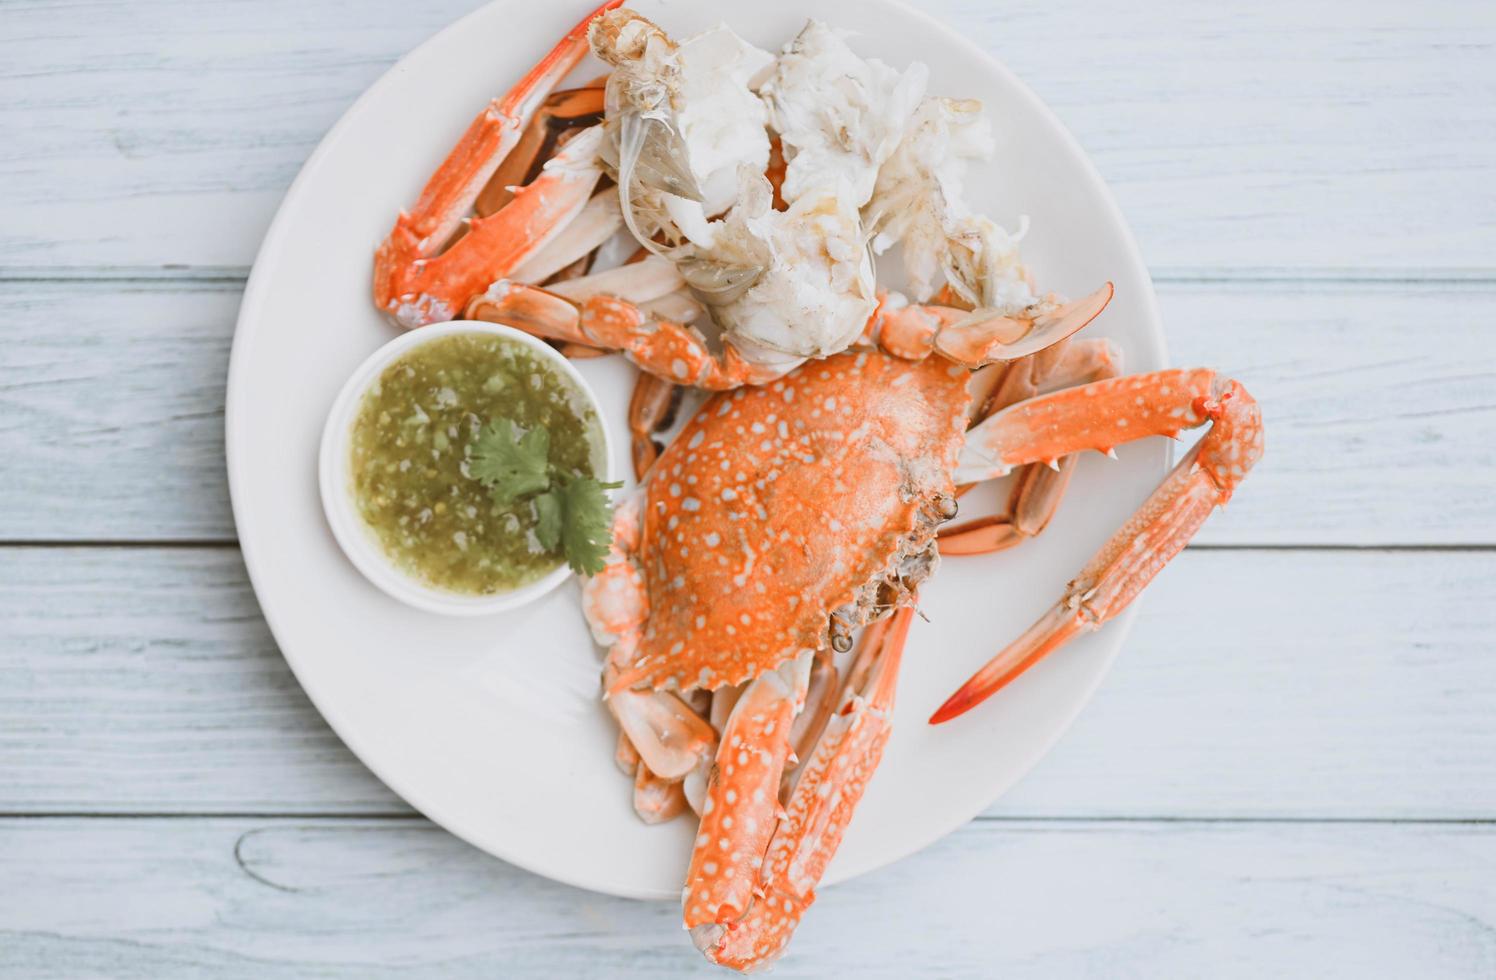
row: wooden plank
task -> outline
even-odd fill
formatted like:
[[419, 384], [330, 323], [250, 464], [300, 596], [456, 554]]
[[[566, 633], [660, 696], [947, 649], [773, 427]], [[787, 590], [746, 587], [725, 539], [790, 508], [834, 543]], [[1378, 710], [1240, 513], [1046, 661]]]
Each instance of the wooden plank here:
[[[1490, 396], [1496, 377], [1483, 328], [1496, 288], [1471, 284], [1175, 284], [1160, 288], [1174, 362], [1213, 365], [1244, 380], [1262, 401], [1268, 420], [1268, 455], [1229, 508], [1206, 525], [1199, 541], [1214, 544], [1488, 544], [1496, 542], [1496, 408]], [[0, 382], [0, 540], [233, 540], [222, 456], [223, 380], [238, 296], [236, 286], [211, 284], [26, 282], [0, 285], [0, 318], [11, 330]]]
[[0, 562], [0, 705], [0, 811], [323, 811], [404, 810], [395, 797], [354, 759], [309, 703], [268, 634], [236, 549], [7, 549]]
[[1109, 679], [1053, 753], [988, 813], [999, 815], [1339, 817], [1488, 819], [1496, 815], [1496, 670], [1490, 655], [1496, 591], [1496, 553], [1188, 551], [1160, 575], [1144, 599], [1139, 621]]
[[[1342, 5], [1249, 0], [1207, 5], [1171, 0], [1141, 8], [1066, 0], [933, 0], [921, 7], [1008, 62], [1073, 129], [1113, 188], [1156, 269], [1245, 271], [1374, 268], [1398, 275], [1420, 268], [1496, 270], [1496, 198], [1496, 7], [1460, 0]], [[0, 267], [246, 266], [285, 187], [322, 134], [363, 89], [403, 52], [477, 4], [474, 0], [356, 0], [233, 2], [92, 0], [8, 2], [0, 44], [0, 127], [9, 135], [0, 160], [6, 219], [0, 223]]]
[[1474, 545], [1496, 543], [1496, 397], [1496, 368], [1486, 327], [1496, 287], [1452, 283], [1411, 286], [1358, 284], [1299, 286], [1172, 284], [1159, 289], [1171, 360], [1178, 365], [1212, 365], [1244, 382], [1264, 406], [1268, 453], [1225, 511], [1213, 517], [1196, 540], [1212, 544]]
[[[1251, 978], [1273, 976], [1466, 978], [1496, 972], [1496, 831], [1488, 825], [1061, 824], [975, 822], [909, 861], [823, 892], [774, 975], [788, 977], [854, 976]], [[17, 977], [395, 977], [702, 976], [706, 969], [681, 930], [675, 904], [605, 898], [546, 881], [492, 860], [430, 826], [413, 821], [179, 820], [0, 820], [0, 920], [6, 924], [0, 974]]]
[[[1012, 817], [1496, 818], [1496, 674], [1488, 654], [1496, 624], [1496, 553], [1453, 553], [1190, 551], [1156, 581], [1122, 659], [1076, 727], [1043, 764], [990, 812]], [[260, 619], [236, 551], [215, 549], [8, 549], [0, 561], [0, 813], [407, 813], [324, 726], [295, 683]]]
[[223, 405], [228, 355], [239, 298], [239, 286], [162, 286], [146, 283], [0, 284], [0, 322], [5, 323], [6, 353], [0, 368], [0, 540], [109, 540], [233, 538], [233, 523], [228, 500], [223, 445]]

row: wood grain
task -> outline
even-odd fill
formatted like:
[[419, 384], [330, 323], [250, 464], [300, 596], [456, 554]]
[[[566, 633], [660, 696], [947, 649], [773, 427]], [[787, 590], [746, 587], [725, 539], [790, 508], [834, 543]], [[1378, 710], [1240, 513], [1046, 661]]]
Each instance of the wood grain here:
[[232, 539], [233, 523], [228, 500], [223, 444], [224, 387], [240, 287], [218, 285], [71, 282], [0, 285], [0, 341], [6, 348], [0, 370], [0, 540]]
[[[1048, 0], [934, 0], [921, 7], [1001, 58], [1042, 96], [1077, 135], [1114, 190], [1155, 271], [1246, 273], [1370, 269], [1397, 276], [1430, 269], [1496, 272], [1496, 9], [1491, 4], [1441, 0], [1418, 4], [1238, 0], [1210, 5], [1164, 0], [1145, 7]], [[474, 0], [328, 0], [324, 2], [199, 0], [10, 0], [0, 36], [0, 182], [6, 204], [0, 227], [0, 266], [36, 269], [105, 266], [247, 266], [281, 194], [318, 139], [367, 85], [408, 49], [477, 4]]]
[[8, 549], [0, 563], [0, 731], [0, 811], [362, 811], [405, 812], [402, 804], [354, 759], [312, 707], [281, 657], [261, 617], [236, 549], [59, 549]]
[[[993, 816], [1496, 819], [1496, 675], [1490, 670], [1490, 637], [1496, 630], [1496, 554], [1190, 551], [1157, 580], [1121, 660], [1077, 725], [1036, 771], [990, 811]], [[352, 757], [309, 706], [261, 622], [236, 552], [218, 549], [10, 549], [0, 570], [0, 763], [0, 813], [407, 813]]]
[[[1474, 284], [1283, 284], [1171, 283], [1160, 290], [1174, 362], [1212, 365], [1243, 380], [1265, 406], [1269, 452], [1227, 511], [1211, 519], [1198, 540], [1207, 544], [1464, 545], [1496, 542], [1496, 402], [1496, 370], [1483, 327], [1496, 296], [1496, 288]], [[0, 540], [234, 540], [223, 467], [223, 384], [238, 295], [235, 285], [133, 282], [27, 283], [0, 285], [0, 333], [8, 339], [0, 379]]]
[[[1110, 977], [1480, 977], [1496, 971], [1496, 910], [1488, 884], [1496, 872], [1496, 830], [1489, 826], [1381, 825], [1038, 824], [978, 822], [896, 866], [824, 891], [774, 976]], [[718, 976], [690, 949], [673, 904], [608, 899], [532, 877], [415, 821], [117, 820], [0, 821], [0, 906], [5, 960], [14, 974], [32, 978], [115, 977], [393, 977]]]

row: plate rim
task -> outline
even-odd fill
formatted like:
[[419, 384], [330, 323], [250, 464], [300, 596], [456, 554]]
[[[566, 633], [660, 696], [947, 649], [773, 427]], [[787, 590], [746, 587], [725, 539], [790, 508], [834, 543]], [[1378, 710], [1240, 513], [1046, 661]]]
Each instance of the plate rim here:
[[[225, 396], [225, 456], [231, 508], [239, 551], [258, 607], [277, 648], [306, 697], [338, 738], [370, 773], [420, 815], [473, 848], [533, 874], [590, 892], [640, 900], [668, 900], [677, 896], [652, 889], [605, 888], [515, 849], [477, 842], [401, 780], [375, 761], [348, 724], [305, 680], [296, 657], [284, 641], [285, 627], [262, 597], [261, 580], [270, 573], [261, 564], [254, 535], [244, 533], [246, 518], [242, 451], [236, 451], [246, 388], [243, 350], [249, 347], [272, 267], [300, 198], [345, 130], [351, 127], [361, 107], [398, 81], [407, 62], [487, 16], [491, 8], [514, 5], [520, 0], [490, 0], [441, 28], [402, 55], [361, 92], [320, 139], [281, 198], [256, 254], [244, 287], [231, 344]], [[1125, 259], [1133, 265], [1143, 288], [1138, 296], [1142, 325], [1157, 347], [1161, 367], [1171, 363], [1153, 281], [1133, 231], [1090, 155], [1053, 110], [999, 58], [944, 21], [904, 0], [861, 0], [865, 11], [879, 6], [920, 22], [950, 44], [960, 48], [1002, 79], [1075, 158], [1104, 209], [1104, 216], [1119, 229]], [[1037, 743], [1011, 780], [1000, 786], [973, 813], [957, 812], [932, 833], [912, 836], [904, 846], [892, 848], [879, 861], [843, 874], [829, 873], [820, 887], [832, 886], [889, 866], [931, 846], [970, 822], [1024, 779], [1067, 733], [1109, 673], [1129, 637], [1143, 599], [1141, 595], [1107, 625], [1113, 641], [1102, 654], [1097, 670], [1047, 739]], [[1172, 468], [1175, 453], [1172, 442], [1165, 449], [1163, 473]]]

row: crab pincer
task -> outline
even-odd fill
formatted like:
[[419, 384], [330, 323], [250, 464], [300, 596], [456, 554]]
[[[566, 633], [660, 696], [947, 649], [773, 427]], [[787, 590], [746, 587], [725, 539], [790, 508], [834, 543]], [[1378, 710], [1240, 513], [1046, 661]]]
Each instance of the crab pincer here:
[[531, 183], [515, 192], [512, 199], [493, 214], [469, 218], [491, 177], [520, 142], [526, 122], [551, 91], [588, 51], [587, 28], [595, 17], [618, 6], [623, 0], [608, 0], [577, 24], [509, 93], [493, 101], [475, 119], [426, 184], [413, 208], [402, 213], [375, 255], [373, 291], [376, 306], [405, 328], [451, 319], [490, 282], [510, 274], [557, 235], [587, 203], [602, 173], [597, 157], [602, 132], [595, 126], [576, 135]]
[[[710, 907], [700, 896], [709, 893], [704, 889], [685, 893], [686, 923], [698, 948], [715, 963], [746, 972], [762, 968], [782, 954], [806, 909], [815, 901], [815, 891], [879, 762], [892, 730], [890, 722], [900, 662], [915, 608], [907, 604], [866, 634], [860, 658], [868, 668], [849, 677], [834, 713], [798, 772], [765, 852], [755, 857], [752, 898], [745, 908], [722, 904], [709, 919]], [[738, 813], [741, 819], [753, 819], [736, 806], [730, 777], [716, 786], [712, 802]], [[711, 854], [710, 842], [693, 855], [692, 869], [697, 869], [697, 856]]]

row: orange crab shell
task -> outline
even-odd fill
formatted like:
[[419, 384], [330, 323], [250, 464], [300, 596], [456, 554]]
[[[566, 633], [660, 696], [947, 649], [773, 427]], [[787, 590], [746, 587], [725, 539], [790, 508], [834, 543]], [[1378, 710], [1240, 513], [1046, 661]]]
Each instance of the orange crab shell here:
[[797, 654], [826, 645], [830, 614], [863, 597], [860, 620], [874, 618], [865, 602], [870, 587], [899, 578], [893, 563], [926, 546], [953, 492], [951, 477], [965, 428], [969, 371], [936, 358], [915, 362], [863, 351], [812, 362], [768, 385], [720, 394], [707, 401], [655, 464], [648, 483], [641, 559], [651, 610], [634, 666], [619, 679], [623, 685], [687, 690], [737, 684], [775, 668]]

